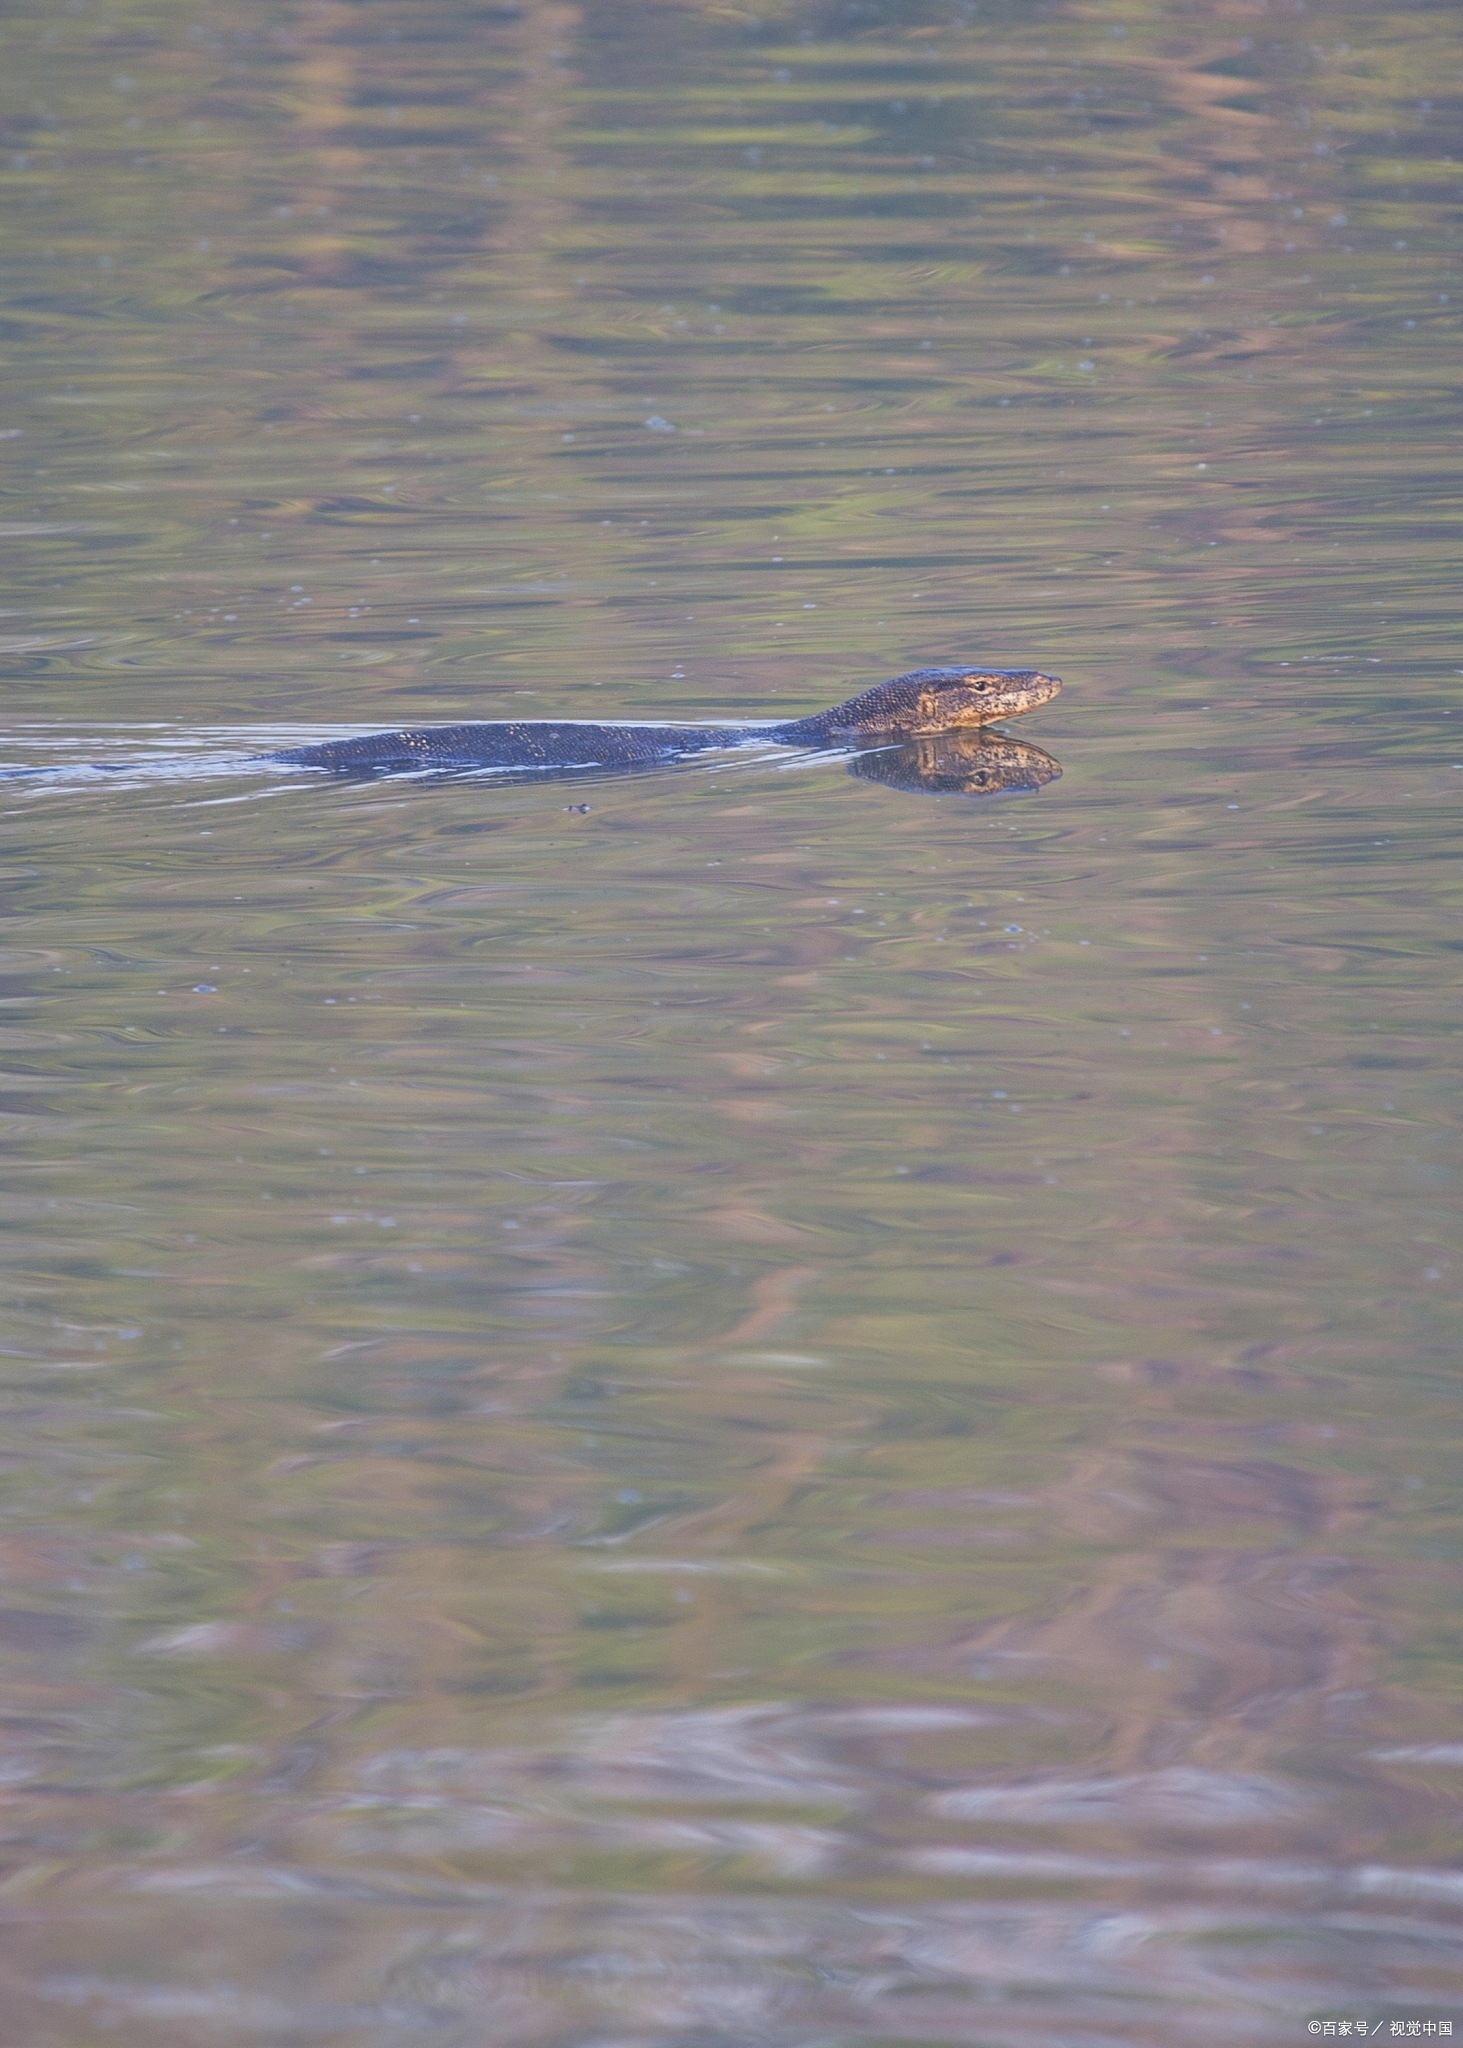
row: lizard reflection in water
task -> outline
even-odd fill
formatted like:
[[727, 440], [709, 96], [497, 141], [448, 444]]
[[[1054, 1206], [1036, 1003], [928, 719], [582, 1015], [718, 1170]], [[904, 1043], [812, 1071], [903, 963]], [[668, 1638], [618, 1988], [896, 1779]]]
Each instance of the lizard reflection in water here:
[[1061, 766], [1049, 753], [1029, 742], [978, 729], [910, 740], [900, 745], [857, 754], [849, 764], [849, 773], [897, 789], [937, 794], [992, 795], [1005, 792], [1036, 790], [1061, 776]]
[[[595, 724], [564, 721], [491, 722], [406, 729], [283, 750], [262, 758], [278, 763], [358, 777], [440, 770], [493, 769], [538, 775], [600, 769], [637, 769], [753, 744], [771, 744], [805, 749], [906, 754], [908, 747], [978, 736], [990, 722], [1019, 715], [1051, 700], [1061, 687], [1058, 679], [1033, 670], [996, 670], [970, 666], [918, 670], [874, 686], [830, 710], [778, 724], [717, 727]], [[993, 759], [940, 768], [932, 755], [925, 773], [917, 757], [883, 771], [860, 766], [857, 772], [906, 787], [956, 786], [972, 794], [993, 787], [1036, 787], [1053, 776], [1055, 763], [1035, 780], [1013, 781], [1014, 765], [994, 785], [979, 778], [1004, 773]], [[956, 778], [943, 785], [929, 781], [940, 774]]]

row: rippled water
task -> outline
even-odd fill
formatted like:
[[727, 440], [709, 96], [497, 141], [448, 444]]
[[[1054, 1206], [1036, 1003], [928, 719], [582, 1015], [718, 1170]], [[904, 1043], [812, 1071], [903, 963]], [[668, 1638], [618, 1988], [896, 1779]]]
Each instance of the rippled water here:
[[[352, 2047], [836, 2048], [1293, 2042], [1326, 2021], [1463, 2023], [1459, 1959], [1457, 1545], [1458, 438], [1459, 16], [1424, 4], [786, 4], [76, 0], [4, 20], [6, 720], [5, 842], [4, 1789], [0, 1984], [24, 2048]], [[388, 724], [481, 717], [788, 718], [916, 664], [968, 659], [1062, 673], [1064, 696], [1012, 731], [1062, 767], [1037, 793], [980, 800], [761, 752], [600, 781], [335, 783], [250, 770], [253, 750]]]

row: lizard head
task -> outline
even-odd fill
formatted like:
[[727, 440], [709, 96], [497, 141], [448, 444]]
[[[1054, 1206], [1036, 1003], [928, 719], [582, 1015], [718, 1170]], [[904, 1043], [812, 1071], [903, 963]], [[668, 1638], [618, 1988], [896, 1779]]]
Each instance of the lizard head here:
[[868, 735], [887, 733], [903, 740], [986, 724], [1031, 710], [1053, 699], [1061, 687], [1059, 679], [1035, 670], [1001, 670], [970, 666], [920, 669], [877, 685], [839, 707], [831, 716], [841, 728]]
[[1050, 701], [1060, 690], [1060, 680], [1036, 670], [1003, 670], [979, 668], [951, 668], [916, 671], [890, 685], [893, 691], [907, 690], [909, 699], [909, 723], [900, 727], [912, 737], [976, 725], [1024, 713]]

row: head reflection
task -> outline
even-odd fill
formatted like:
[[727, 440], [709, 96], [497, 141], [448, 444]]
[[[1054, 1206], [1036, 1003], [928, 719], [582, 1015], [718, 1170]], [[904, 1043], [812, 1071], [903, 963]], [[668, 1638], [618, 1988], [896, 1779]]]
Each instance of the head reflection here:
[[1035, 744], [977, 728], [912, 739], [900, 745], [859, 754], [848, 764], [852, 774], [896, 788], [922, 792], [987, 796], [1003, 792], [1036, 790], [1061, 776], [1060, 764]]

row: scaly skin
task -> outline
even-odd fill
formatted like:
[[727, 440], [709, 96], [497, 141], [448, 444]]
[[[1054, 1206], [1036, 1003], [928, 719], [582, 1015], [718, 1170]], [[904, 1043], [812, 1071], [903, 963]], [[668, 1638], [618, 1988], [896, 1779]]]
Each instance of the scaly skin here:
[[755, 742], [825, 749], [857, 750], [964, 731], [1029, 711], [1053, 699], [1060, 687], [1059, 679], [1037, 672], [952, 667], [918, 670], [875, 686], [823, 713], [777, 724], [713, 728], [689, 726], [622, 726], [560, 721], [491, 722], [407, 729], [284, 750], [264, 759], [354, 776], [474, 767], [559, 772], [590, 768], [637, 768]]

